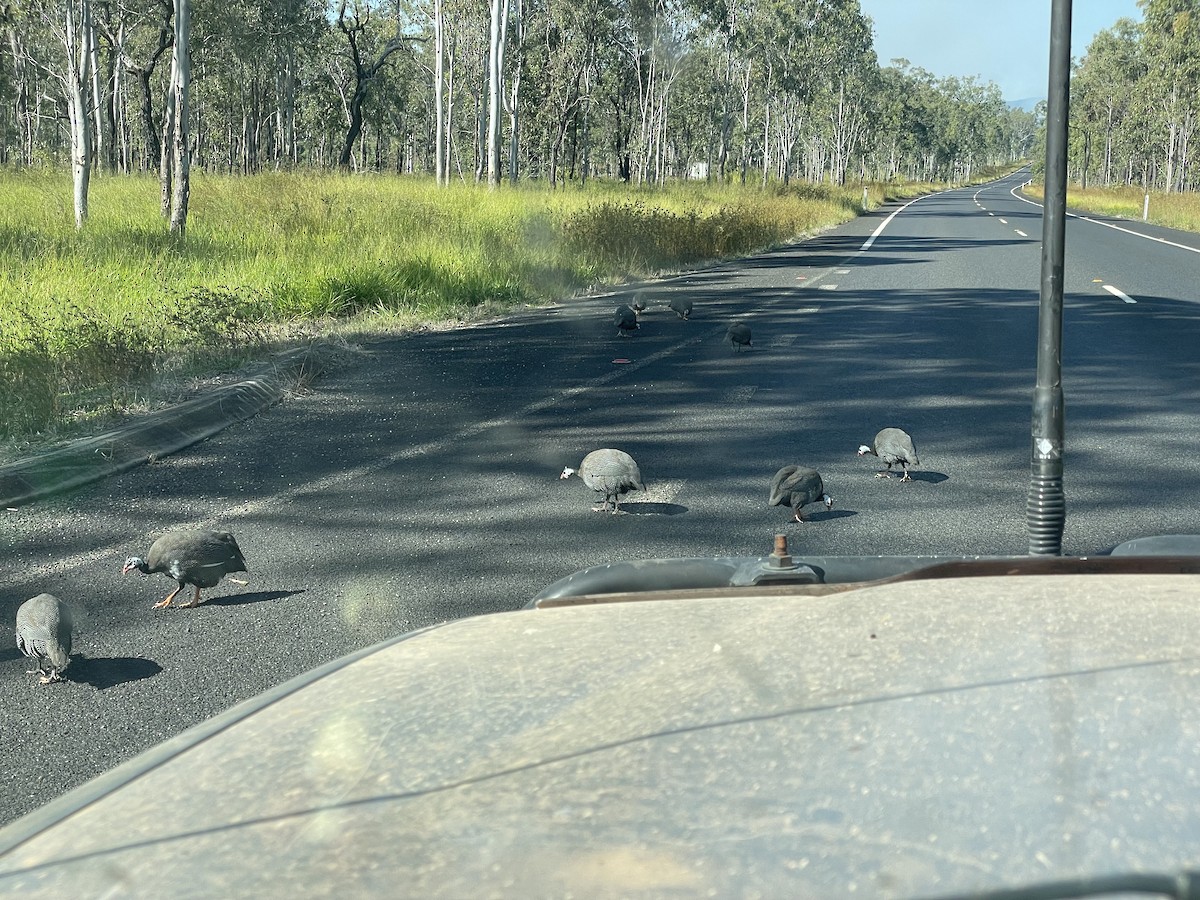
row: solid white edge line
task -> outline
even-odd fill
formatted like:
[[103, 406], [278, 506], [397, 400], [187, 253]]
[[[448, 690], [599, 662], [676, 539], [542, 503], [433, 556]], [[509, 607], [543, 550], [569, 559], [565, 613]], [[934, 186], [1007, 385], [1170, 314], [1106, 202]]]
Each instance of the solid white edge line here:
[[1028, 237], [1028, 235], [1024, 232], [1018, 229], [1014, 229], [1015, 233], [1023, 237]]
[[925, 197], [918, 197], [892, 212], [876, 229], [862, 246], [859, 252], [868, 250], [883, 231], [898, 214]]
[[1115, 287], [1107, 284], [1102, 285], [1104, 290], [1117, 297], [1118, 297], [1128, 304], [1136, 304], [1137, 301]]
[[[1119, 231], [1144, 239], [1164, 244], [1173, 247], [1195, 253], [1200, 253], [1200, 249], [1142, 233], [1110, 223], [1097, 220], [1086, 216], [1082, 216], [1068, 212], [1067, 217], [1075, 218]], [[1021, 185], [1012, 189], [1010, 193], [1015, 199], [1040, 207], [1044, 205], [1014, 193], [1020, 188], [1026, 185]]]

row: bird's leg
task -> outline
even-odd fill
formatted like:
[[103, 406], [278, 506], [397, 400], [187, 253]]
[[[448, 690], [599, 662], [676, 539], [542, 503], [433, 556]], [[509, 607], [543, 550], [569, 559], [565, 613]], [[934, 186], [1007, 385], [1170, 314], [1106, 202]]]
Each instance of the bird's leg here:
[[803, 516], [801, 508], [795, 508], [793, 518], [794, 521], [800, 523], [807, 523]]
[[194, 597], [189, 601], [180, 605], [181, 608], [188, 608], [197, 606], [201, 601], [201, 588], [197, 585], [195, 589]]
[[182, 588], [181, 584], [163, 600], [153, 605], [155, 609], [168, 607], [171, 605], [172, 601]]
[[900, 479], [901, 483], [906, 482], [911, 482], [912, 480], [906, 465], [904, 469], [903, 477]]

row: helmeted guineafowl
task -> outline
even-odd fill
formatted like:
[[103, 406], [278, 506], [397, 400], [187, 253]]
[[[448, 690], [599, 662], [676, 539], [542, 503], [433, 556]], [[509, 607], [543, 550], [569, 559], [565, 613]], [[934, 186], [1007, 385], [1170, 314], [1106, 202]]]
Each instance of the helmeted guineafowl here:
[[176, 580], [179, 586], [163, 600], [155, 604], [154, 608], [168, 607], [176, 595], [187, 585], [195, 586], [194, 598], [179, 606], [190, 607], [201, 603], [200, 589], [213, 587], [227, 574], [247, 571], [242, 553], [233, 535], [227, 532], [204, 529], [181, 529], [164, 534], [153, 543], [145, 559], [135, 556], [127, 559], [122, 570], [123, 574], [136, 570], [146, 574], [162, 573]]
[[804, 506], [820, 501], [828, 509], [832, 508], [833, 500], [825, 491], [822, 478], [818, 472], [814, 469], [797, 465], [789, 465], [780, 469], [772, 479], [769, 506], [783, 505], [793, 508], [793, 519], [798, 522], [806, 522], [801, 511]]
[[563, 469], [559, 479], [567, 479], [573, 474], [577, 474], [589, 488], [603, 497], [603, 505], [593, 511], [605, 511], [612, 502], [612, 513], [617, 514], [621, 496], [632, 490], [646, 490], [638, 465], [629, 454], [619, 450], [607, 448], [594, 451], [585, 456], [578, 469], [567, 467]]
[[744, 347], [752, 347], [751, 340], [751, 330], [749, 326], [740, 322], [735, 322], [729, 326], [726, 336], [731, 342], [735, 350], [739, 351]]
[[904, 472], [901, 482], [907, 482], [912, 480], [907, 468], [911, 465], [919, 465], [919, 460], [915, 446], [910, 435], [900, 428], [887, 427], [878, 432], [871, 446], [861, 445], [858, 449], [858, 455], [875, 455], [885, 463], [887, 468], [876, 473], [877, 478], [890, 478], [892, 465], [900, 464]]
[[617, 328], [619, 336], [627, 336], [639, 328], [636, 312], [629, 305], [621, 305], [616, 308], [613, 321]]
[[38, 668], [29, 672], [39, 674], [41, 683], [46, 684], [63, 680], [62, 673], [69, 667], [72, 642], [73, 621], [69, 607], [52, 594], [43, 593], [26, 601], [19, 607], [16, 617], [16, 640], [18, 649], [27, 657], [36, 661]]
[[687, 320], [690, 316], [693, 308], [693, 304], [691, 300], [680, 297], [673, 297], [668, 304], [668, 307], [675, 312], [682, 319]]

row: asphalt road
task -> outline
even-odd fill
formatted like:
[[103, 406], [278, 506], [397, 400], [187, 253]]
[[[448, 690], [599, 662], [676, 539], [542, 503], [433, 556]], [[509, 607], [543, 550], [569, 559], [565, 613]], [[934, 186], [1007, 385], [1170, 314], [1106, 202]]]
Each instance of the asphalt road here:
[[[651, 285], [641, 332], [621, 339], [609, 322], [617, 296], [581, 301], [480, 326], [379, 341], [365, 348], [358, 362], [317, 382], [314, 389], [185, 452], [68, 495], [0, 514], [0, 705], [0, 824], [179, 731], [312, 666], [403, 631], [458, 617], [516, 609], [544, 586], [577, 569], [610, 560], [665, 556], [766, 554], [776, 531], [788, 533], [794, 554], [1023, 553], [1040, 252], [1040, 209], [1010, 193], [1020, 177], [932, 196], [907, 205], [878, 232], [895, 205], [801, 244]], [[1198, 238], [1125, 222], [1120, 227], [1192, 247], [1174, 246], [1075, 218], [1068, 223], [1064, 352], [1067, 415], [1067, 553], [1095, 553], [1142, 534], [1200, 532], [1200, 308], [1192, 292], [1200, 276]], [[151, 610], [172, 586], [166, 578], [119, 574], [124, 557], [145, 552], [155, 534], [182, 523], [220, 525], [236, 533], [251, 569], [249, 587], [224, 583], [195, 609]], [[41, 591], [53, 592], [80, 610], [71, 683], [40, 687], [16, 651], [11, 628], [19, 602]], [[624, 448], [639, 461], [650, 491], [629, 498], [620, 517], [589, 512], [592, 496], [578, 479], [559, 481], [558, 472], [601, 445]], [[765, 503], [771, 474], [793, 461], [818, 467], [836, 504], [801, 526]], [[923, 457], [913, 483], [874, 479], [875, 461], [854, 451], [889, 424], [908, 429]], [[736, 354], [722, 336], [734, 318], [752, 325], [754, 350]], [[682, 322], [664, 307], [678, 293], [697, 304], [692, 320]], [[535, 673], [513, 673], [513, 691]]]

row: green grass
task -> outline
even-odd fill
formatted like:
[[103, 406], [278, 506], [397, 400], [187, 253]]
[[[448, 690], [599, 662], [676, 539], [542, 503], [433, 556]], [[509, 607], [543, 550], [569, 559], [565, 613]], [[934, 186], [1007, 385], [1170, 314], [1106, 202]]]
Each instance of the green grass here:
[[[523, 303], [536, 304], [571, 296], [598, 284], [625, 281], [777, 245], [854, 218], [862, 199], [862, 185], [842, 188], [803, 184], [759, 190], [727, 185], [682, 184], [650, 190], [600, 182], [553, 192], [533, 185], [492, 191], [462, 184], [439, 190], [429, 179], [292, 173], [246, 177], [194, 176], [186, 242], [174, 239], [160, 215], [158, 181], [148, 177], [97, 177], [92, 180], [89, 221], [81, 232], [74, 229], [69, 175], [0, 169], [0, 440], [55, 436], [76, 420], [93, 421], [145, 403], [163, 377], [229, 368], [299, 338], [341, 329], [397, 329], [424, 323], [482, 318]], [[934, 185], [870, 185], [871, 205], [941, 187]]]
[[[1068, 186], [1067, 205], [1071, 208], [1100, 214], [1141, 220], [1144, 206], [1145, 190], [1136, 187], [1096, 188], [1082, 189], [1076, 186]], [[1168, 193], [1150, 192], [1148, 221], [1155, 224], [1191, 232], [1200, 232], [1200, 195], [1193, 193]], [[1028, 186], [1025, 192], [1041, 200], [1044, 186], [1035, 183]]]

